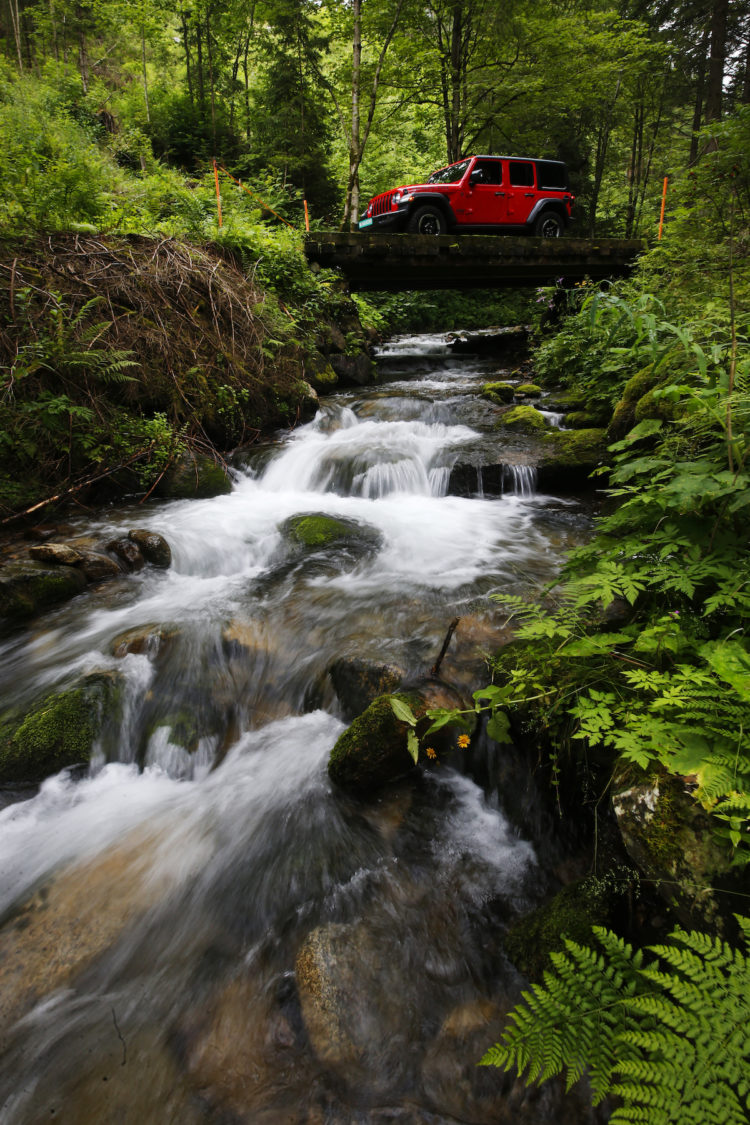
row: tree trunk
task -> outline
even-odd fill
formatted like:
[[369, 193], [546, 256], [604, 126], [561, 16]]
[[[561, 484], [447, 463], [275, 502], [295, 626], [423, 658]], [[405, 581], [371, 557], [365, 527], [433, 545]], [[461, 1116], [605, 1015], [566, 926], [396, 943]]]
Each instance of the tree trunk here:
[[692, 167], [698, 160], [698, 133], [700, 129], [703, 117], [703, 108], [707, 65], [708, 37], [708, 29], [704, 29], [699, 46], [699, 58], [696, 88], [688, 166]]
[[729, 0], [714, 0], [711, 15], [710, 38], [710, 49], [705, 119], [707, 124], [720, 119], [722, 114], [722, 100], [726, 53], [727, 23]]
[[18, 0], [8, 0], [9, 10], [14, 39], [19, 70], [23, 72], [23, 65], [20, 22], [20, 13], [18, 4]]
[[345, 224], [354, 229], [359, 209], [359, 168], [361, 161], [360, 132], [361, 61], [362, 52], [361, 29], [361, 0], [353, 0], [352, 74], [351, 129], [349, 148], [349, 167], [346, 203]]
[[145, 25], [141, 25], [141, 51], [142, 77], [146, 115], [147, 122], [150, 123], [150, 111], [146, 62], [146, 52]]

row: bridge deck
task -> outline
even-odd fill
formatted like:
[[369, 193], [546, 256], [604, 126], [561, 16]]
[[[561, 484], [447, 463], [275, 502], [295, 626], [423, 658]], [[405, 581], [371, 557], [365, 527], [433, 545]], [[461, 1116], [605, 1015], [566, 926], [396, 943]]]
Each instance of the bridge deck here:
[[457, 288], [533, 287], [550, 284], [560, 277], [569, 283], [588, 278], [598, 280], [624, 274], [631, 268], [637, 255], [646, 248], [641, 240], [607, 239], [594, 240], [569, 238], [555, 239], [494, 235], [446, 235], [435, 237], [411, 234], [331, 233], [309, 233], [305, 240], [305, 251], [308, 261], [321, 267], [336, 267], [342, 270], [352, 289], [389, 290]]

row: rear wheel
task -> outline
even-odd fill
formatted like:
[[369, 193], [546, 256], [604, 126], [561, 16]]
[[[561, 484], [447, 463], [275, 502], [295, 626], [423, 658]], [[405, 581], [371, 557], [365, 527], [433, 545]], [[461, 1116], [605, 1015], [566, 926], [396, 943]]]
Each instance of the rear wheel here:
[[444, 234], [447, 229], [447, 222], [442, 212], [436, 207], [425, 205], [415, 209], [409, 218], [407, 226], [408, 232], [434, 236]]
[[546, 211], [539, 216], [535, 222], [534, 227], [534, 234], [539, 237], [548, 238], [553, 238], [560, 237], [564, 229], [564, 224], [562, 219], [559, 214], [553, 211]]

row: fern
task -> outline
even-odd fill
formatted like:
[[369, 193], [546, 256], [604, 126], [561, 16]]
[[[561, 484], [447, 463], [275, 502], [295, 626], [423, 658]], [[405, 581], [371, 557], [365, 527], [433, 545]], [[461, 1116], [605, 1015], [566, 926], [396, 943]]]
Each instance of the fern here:
[[552, 955], [554, 971], [545, 972], [544, 985], [534, 985], [512, 1012], [501, 1042], [488, 1049], [480, 1064], [517, 1069], [530, 1085], [564, 1073], [568, 1089], [587, 1071], [595, 1105], [610, 1094], [622, 1100], [610, 1121], [654, 1125], [748, 1125], [750, 1098], [750, 919], [737, 917], [746, 950], [732, 948], [722, 940], [700, 933], [675, 929], [668, 943], [649, 948], [656, 958], [645, 964], [643, 954], [603, 928], [594, 928], [602, 953], [566, 940], [567, 952]]

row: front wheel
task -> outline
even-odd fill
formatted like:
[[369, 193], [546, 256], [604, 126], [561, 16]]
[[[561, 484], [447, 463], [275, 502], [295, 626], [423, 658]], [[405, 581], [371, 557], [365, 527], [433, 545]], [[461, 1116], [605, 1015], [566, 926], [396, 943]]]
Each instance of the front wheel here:
[[446, 232], [447, 224], [443, 213], [437, 208], [427, 205], [415, 209], [408, 219], [407, 232], [433, 236], [441, 235]]
[[537, 219], [534, 225], [534, 234], [539, 237], [548, 238], [555, 238], [560, 237], [564, 229], [564, 224], [559, 214], [552, 211], [547, 211], [540, 215]]

